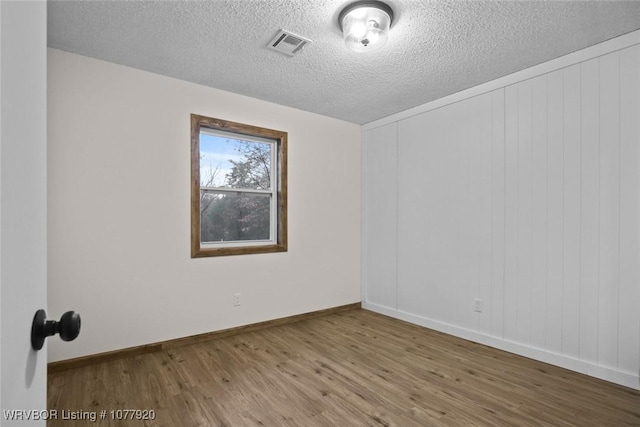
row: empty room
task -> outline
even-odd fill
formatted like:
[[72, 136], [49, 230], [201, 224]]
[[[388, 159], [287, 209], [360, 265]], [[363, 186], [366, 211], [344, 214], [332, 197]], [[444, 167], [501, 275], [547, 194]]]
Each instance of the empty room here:
[[0, 426], [536, 426], [640, 426], [640, 1], [282, 0], [152, 1], [2, 1], [0, 7]]

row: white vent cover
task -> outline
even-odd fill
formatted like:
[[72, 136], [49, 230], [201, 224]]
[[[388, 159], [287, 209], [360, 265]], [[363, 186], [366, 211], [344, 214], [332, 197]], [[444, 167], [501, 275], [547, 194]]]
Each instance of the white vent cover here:
[[298, 53], [308, 44], [312, 42], [311, 40], [285, 30], [280, 30], [276, 36], [271, 41], [268, 46], [269, 48], [286, 54], [290, 56], [294, 56]]

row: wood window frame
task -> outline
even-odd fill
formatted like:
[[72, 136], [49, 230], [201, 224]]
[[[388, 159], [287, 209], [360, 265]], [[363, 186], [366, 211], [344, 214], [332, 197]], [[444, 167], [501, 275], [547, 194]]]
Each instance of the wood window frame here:
[[[287, 132], [264, 128], [220, 119], [195, 114], [191, 114], [191, 257], [195, 258], [219, 256], [282, 252], [287, 252], [287, 144], [288, 136]], [[277, 221], [274, 243], [270, 244], [252, 245], [249, 241], [247, 245], [237, 246], [203, 247], [201, 241], [200, 182], [200, 134], [202, 128], [221, 131], [235, 134], [242, 136], [266, 138], [274, 141], [276, 146], [277, 180], [277, 187], [275, 191], [277, 212], [275, 216]]]

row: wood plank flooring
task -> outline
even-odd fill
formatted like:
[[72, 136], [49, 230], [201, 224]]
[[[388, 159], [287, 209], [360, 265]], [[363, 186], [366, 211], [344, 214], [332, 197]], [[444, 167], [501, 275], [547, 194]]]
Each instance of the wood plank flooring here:
[[[292, 324], [50, 374], [48, 408], [58, 410], [58, 420], [49, 420], [47, 426], [160, 426], [175, 427], [210, 426], [593, 426], [601, 427], [640, 426], [640, 392], [426, 329], [364, 310], [358, 309]], [[119, 409], [149, 409], [155, 411], [156, 420], [111, 420], [111, 411]], [[98, 421], [60, 419], [63, 411], [97, 412]], [[107, 410], [105, 420], [99, 420], [101, 410]]]

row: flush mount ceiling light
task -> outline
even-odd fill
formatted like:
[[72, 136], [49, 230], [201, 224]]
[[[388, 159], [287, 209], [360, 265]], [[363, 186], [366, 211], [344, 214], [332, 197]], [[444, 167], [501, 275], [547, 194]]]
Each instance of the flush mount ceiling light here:
[[393, 11], [388, 5], [380, 1], [369, 1], [363, 0], [351, 4], [341, 11], [338, 19], [340, 27], [343, 33], [345, 44], [352, 50], [359, 52], [366, 52], [378, 49], [384, 45], [388, 38], [388, 34], [393, 18]]

